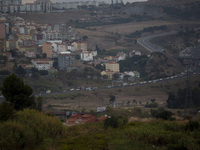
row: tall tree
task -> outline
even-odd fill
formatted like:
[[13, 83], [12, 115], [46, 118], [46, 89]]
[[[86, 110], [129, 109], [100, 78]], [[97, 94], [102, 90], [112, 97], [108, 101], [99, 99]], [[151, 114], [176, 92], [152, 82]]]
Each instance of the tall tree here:
[[31, 87], [29, 85], [25, 84], [24, 83], [22, 79], [18, 77], [14, 74], [11, 74], [4, 80], [2, 86], [1, 84], [0, 90], [1, 90], [3, 95], [8, 102], [14, 105], [14, 108], [17, 110], [21, 110], [25, 108], [33, 108], [35, 107], [34, 96], [32, 96], [33, 91]]
[[110, 100], [109, 98], [110, 104], [112, 104], [113, 105], [115, 101], [115, 96], [114, 95], [110, 95]]

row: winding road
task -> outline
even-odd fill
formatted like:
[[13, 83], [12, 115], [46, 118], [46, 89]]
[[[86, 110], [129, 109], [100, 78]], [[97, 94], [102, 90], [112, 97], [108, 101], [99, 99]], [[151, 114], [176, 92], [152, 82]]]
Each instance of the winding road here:
[[166, 36], [176, 34], [176, 32], [172, 31], [170, 32], [169, 32], [158, 34], [145, 37], [144, 37], [137, 39], [137, 42], [142, 46], [152, 53], [153, 52], [163, 52], [164, 50], [163, 48], [157, 45], [152, 44], [150, 41], [151, 39], [163, 36]]

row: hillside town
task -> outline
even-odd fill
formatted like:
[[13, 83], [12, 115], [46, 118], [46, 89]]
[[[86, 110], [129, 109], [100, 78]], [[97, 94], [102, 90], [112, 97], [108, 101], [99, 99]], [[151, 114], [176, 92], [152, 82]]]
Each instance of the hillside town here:
[[82, 6], [97, 6], [105, 4], [107, 4], [106, 1], [94, 1], [92, 0], [84, 1], [78, 0], [80, 1], [70, 1], [59, 3], [52, 3], [51, 0], [36, 0], [32, 3], [27, 3], [23, 4], [22, 1], [23, 0], [0, 0], [0, 12], [7, 13], [18, 13], [35, 12], [40, 12], [49, 13], [53, 11], [69, 9], [76, 9]]
[[[24, 70], [26, 76], [32, 76], [33, 71], [32, 67], [40, 71], [45, 71], [44, 75], [56, 77], [59, 71], [63, 70], [69, 72], [73, 70], [79, 71], [84, 68], [80, 68], [80, 64], [87, 64], [94, 67], [98, 65], [103, 67], [101, 74], [102, 78], [112, 80], [114, 75], [118, 74], [119, 77], [118, 80], [123, 80], [124, 76], [129, 76], [129, 81], [136, 81], [140, 78], [140, 74], [136, 70], [121, 72], [120, 71], [119, 61], [124, 60], [128, 57], [131, 57], [135, 55], [140, 56], [142, 55], [140, 51], [134, 50], [128, 53], [118, 52], [116, 56], [106, 56], [98, 55], [98, 47], [93, 50], [88, 50], [87, 45], [87, 37], [76, 37], [76, 30], [74, 26], [67, 23], [65, 24], [38, 24], [34, 22], [28, 22], [20, 17], [14, 17], [2, 15], [0, 19], [0, 29], [1, 57], [5, 56], [8, 58], [4, 61], [15, 61], [16, 65]], [[31, 61], [23, 63], [14, 57], [19, 56], [21, 60], [24, 57], [29, 59]]]

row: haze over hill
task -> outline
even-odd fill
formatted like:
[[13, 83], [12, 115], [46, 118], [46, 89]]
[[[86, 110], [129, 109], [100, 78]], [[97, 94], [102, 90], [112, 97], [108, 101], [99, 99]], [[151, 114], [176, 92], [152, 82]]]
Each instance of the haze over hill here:
[[[80, 0], [51, 0], [53, 3], [58, 2], [62, 2], [75, 1], [82, 1]], [[148, 1], [146, 0], [123, 0], [124, 3], [128, 2], [132, 3], [133, 2], [137, 2]], [[22, 0], [22, 3], [32, 3], [35, 1], [31, 0]], [[111, 3], [111, 0], [98, 0], [101, 1], [108, 1], [106, 2]], [[85, 0], [83, 0], [83, 1], [84, 1]]]

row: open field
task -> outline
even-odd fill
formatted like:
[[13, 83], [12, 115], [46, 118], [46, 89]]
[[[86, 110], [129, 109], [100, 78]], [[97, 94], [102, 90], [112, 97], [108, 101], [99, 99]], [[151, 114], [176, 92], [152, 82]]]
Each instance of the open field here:
[[[122, 87], [104, 89], [100, 89], [93, 91], [80, 91], [63, 93], [44, 96], [45, 102], [46, 110], [55, 110], [53, 109], [60, 110], [76, 110], [80, 111], [85, 110], [89, 111], [90, 110], [96, 110], [97, 107], [101, 106], [108, 106], [109, 104], [110, 95], [114, 95], [115, 97], [115, 103], [117, 103], [116, 108], [127, 107], [139, 107], [144, 108], [147, 102], [151, 104], [151, 99], [155, 99], [155, 103], [156, 101], [158, 103], [158, 107], [165, 107], [169, 92], [175, 92], [179, 88], [184, 88], [185, 86], [185, 79], [180, 79], [178, 80], [174, 80], [163, 82], [158, 83], [154, 83], [143, 85], [136, 86]], [[191, 81], [193, 84], [193, 86], [197, 86], [200, 80], [199, 81], [199, 76], [194, 76]]]
[[[115, 101], [118, 105], [117, 104], [116, 108], [125, 107], [145, 107], [143, 106], [147, 103], [145, 102], [151, 102], [151, 99], [156, 99], [156, 102], [158, 102], [160, 107], [161, 106], [165, 106], [165, 99], [166, 101], [168, 95], [166, 93], [162, 92], [155, 92], [157, 91], [151, 92], [147, 92], [145, 87], [141, 86], [142, 87], [135, 87], [131, 88], [129, 87], [123, 88], [107, 89], [95, 91], [73, 92], [74, 93], [62, 94], [54, 95], [53, 98], [48, 98], [48, 95], [45, 99], [47, 103], [46, 105], [49, 105], [58, 110], [77, 110], [81, 111], [84, 109], [88, 111], [90, 110], [94, 110], [95, 111], [97, 107], [108, 106], [109, 104], [109, 98], [110, 94], [115, 96]], [[130, 101], [130, 104], [128, 104], [128, 101]], [[140, 91], [139, 93], [136, 91]], [[135, 100], [136, 102], [133, 101]]]

